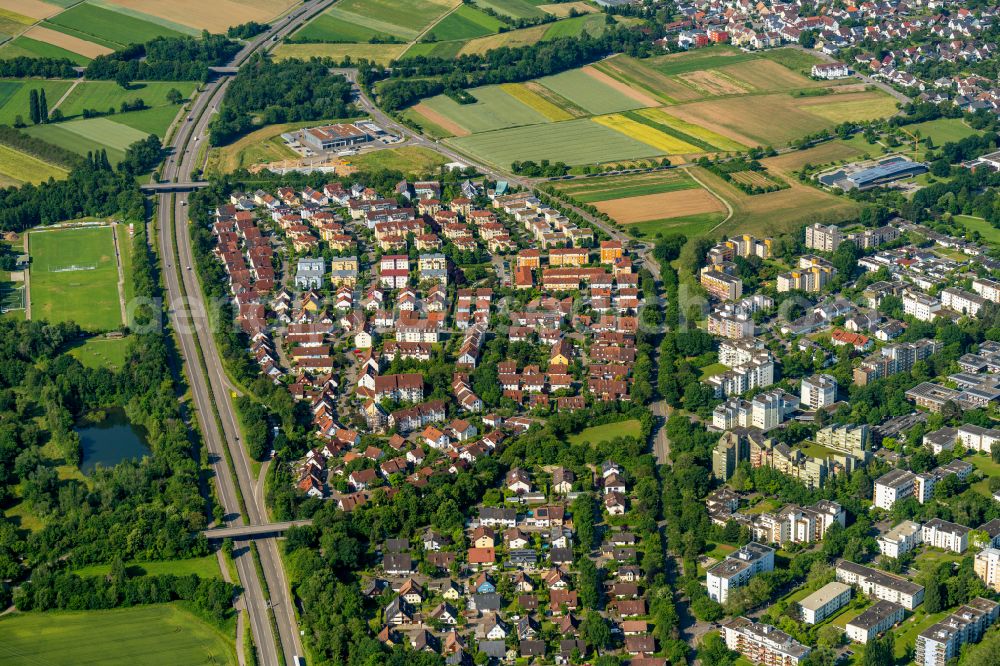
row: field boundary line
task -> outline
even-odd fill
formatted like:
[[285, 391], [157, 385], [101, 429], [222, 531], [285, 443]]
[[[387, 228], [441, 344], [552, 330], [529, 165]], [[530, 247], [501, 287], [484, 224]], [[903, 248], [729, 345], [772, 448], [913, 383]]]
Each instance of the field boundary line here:
[[429, 25], [412, 40], [411, 45], [415, 44], [442, 21], [463, 6], [465, 2], [460, 2], [454, 6]]
[[689, 169], [685, 167], [683, 170], [704, 189], [711, 194], [724, 205], [728, 212], [727, 216], [721, 221], [709, 230], [709, 233], [713, 232], [726, 223], [734, 216], [734, 209], [730, 203], [700, 179]]
[[112, 224], [112, 233], [115, 252], [116, 265], [118, 278], [117, 286], [118, 290], [119, 302], [123, 326], [127, 326], [128, 322], [127, 311], [125, 299], [125, 279], [121, 256], [120, 244], [118, 236], [118, 232], [119, 224]]
[[50, 114], [54, 111], [60, 107], [60, 106], [72, 92], [84, 79], [83, 78], [79, 78], [74, 80], [72, 84], [56, 103], [49, 112]]
[[24, 270], [24, 295], [25, 317], [26, 321], [31, 321], [30, 279], [30, 271], [31, 267], [30, 262], [29, 239], [30, 234], [28, 230], [24, 231], [24, 253], [28, 258], [28, 263]]

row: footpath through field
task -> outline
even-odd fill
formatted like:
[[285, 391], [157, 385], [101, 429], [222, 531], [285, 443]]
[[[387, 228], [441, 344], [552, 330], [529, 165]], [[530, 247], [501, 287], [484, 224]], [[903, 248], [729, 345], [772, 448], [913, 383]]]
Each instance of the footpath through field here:
[[116, 263], [118, 278], [118, 286], [119, 302], [122, 320], [122, 325], [128, 325], [127, 311], [125, 295], [125, 279], [118, 235], [118, 230], [121, 225], [118, 223], [112, 223], [112, 233], [114, 244]]

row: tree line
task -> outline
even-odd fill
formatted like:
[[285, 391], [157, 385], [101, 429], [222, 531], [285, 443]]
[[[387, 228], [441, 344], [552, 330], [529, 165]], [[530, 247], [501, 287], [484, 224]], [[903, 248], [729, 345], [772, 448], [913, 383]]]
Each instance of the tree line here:
[[81, 161], [80, 155], [66, 149], [20, 131], [5, 125], [0, 125], [0, 144], [4, 145], [16, 150], [33, 156], [53, 164], [69, 169], [76, 167]]
[[133, 44], [109, 54], [98, 56], [91, 61], [85, 71], [85, 77], [92, 80], [113, 80], [126, 87], [132, 81], [207, 81], [210, 75], [209, 67], [227, 65], [241, 48], [240, 44], [222, 35], [214, 35], [204, 31], [199, 39], [190, 36], [170, 37], [158, 37], [141, 44]]

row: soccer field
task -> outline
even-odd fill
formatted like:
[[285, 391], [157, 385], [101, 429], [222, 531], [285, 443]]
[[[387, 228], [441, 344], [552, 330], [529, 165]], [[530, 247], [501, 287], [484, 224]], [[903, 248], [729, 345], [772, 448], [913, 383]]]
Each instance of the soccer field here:
[[29, 238], [31, 315], [33, 320], [73, 321], [88, 330], [111, 330], [120, 327], [122, 323], [118, 285], [118, 276], [111, 226], [32, 231]]
[[176, 603], [134, 607], [109, 611], [16, 613], [0, 618], [0, 662], [9, 666], [27, 666], [42, 664], [55, 666], [93, 664], [138, 666], [142, 665], [181, 664], [192, 666], [201, 664], [232, 665], [237, 663], [232, 643], [220, 630], [205, 623]]

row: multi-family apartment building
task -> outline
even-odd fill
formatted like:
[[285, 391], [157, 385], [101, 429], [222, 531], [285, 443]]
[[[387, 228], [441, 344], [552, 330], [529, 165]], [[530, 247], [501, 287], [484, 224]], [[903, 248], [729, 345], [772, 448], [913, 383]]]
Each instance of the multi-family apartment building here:
[[716, 264], [711, 264], [702, 268], [699, 274], [700, 284], [711, 296], [724, 301], [734, 301], [742, 297], [742, 280], [735, 275], [736, 265], [730, 262], [723, 262]]
[[821, 500], [812, 506], [804, 507], [794, 504], [788, 504], [776, 512], [765, 512], [753, 518], [752, 525], [753, 538], [759, 542], [776, 544], [780, 547], [790, 543], [811, 543], [821, 540], [832, 525], [837, 522], [843, 528], [846, 524], [846, 513], [839, 503], [829, 500]]
[[1000, 302], [1000, 281], [983, 278], [975, 278], [972, 283], [973, 290], [985, 299], [990, 302], [996, 303]]
[[865, 385], [873, 381], [899, 373], [909, 372], [916, 361], [928, 358], [940, 349], [941, 343], [930, 339], [925, 339], [914, 342], [887, 345], [878, 352], [868, 357], [857, 367], [853, 371], [853, 380], [855, 384]]
[[963, 553], [968, 547], [968, 536], [970, 528], [938, 518], [933, 518], [924, 524], [921, 531], [921, 539], [924, 544], [933, 547], [951, 551], [957, 553]]
[[772, 238], [759, 239], [747, 234], [743, 234], [720, 242], [708, 251], [706, 259], [711, 264], [717, 264], [725, 262], [731, 262], [736, 257], [746, 258], [752, 256], [756, 256], [762, 259], [766, 259], [772, 257]]
[[799, 603], [802, 620], [805, 624], [813, 625], [823, 621], [850, 602], [852, 592], [852, 588], [844, 583], [833, 581], [803, 599]]
[[796, 666], [804, 660], [810, 652], [810, 648], [798, 642], [788, 634], [772, 626], [754, 622], [744, 617], [738, 617], [723, 625], [722, 628], [727, 647], [738, 652], [754, 663], [781, 666]]
[[779, 274], [777, 278], [777, 292], [785, 292], [795, 290], [810, 292], [819, 292], [834, 278], [837, 272], [831, 263], [819, 257], [812, 255], [805, 255], [799, 258], [798, 267], [788, 272]]
[[922, 603], [924, 595], [924, 587], [897, 576], [892, 575], [882, 571], [842, 559], [838, 559], [836, 563], [836, 577], [838, 581], [851, 585], [855, 585], [868, 596], [897, 603], [911, 611]]
[[982, 550], [975, 556], [974, 565], [975, 572], [984, 583], [991, 589], [1000, 593], [1000, 549], [993, 547], [987, 547]]
[[835, 252], [844, 239], [843, 233], [839, 227], [835, 225], [824, 225], [817, 223], [806, 227], [805, 232], [805, 244], [806, 248], [824, 252]]
[[905, 612], [902, 606], [891, 601], [879, 600], [846, 624], [845, 629], [849, 638], [853, 641], [865, 644], [882, 633], [890, 629], [904, 619]]
[[731, 368], [730, 371], [710, 377], [707, 381], [718, 397], [739, 394], [752, 389], [767, 387], [774, 383], [774, 373], [775, 365], [772, 354], [761, 345], [749, 340], [730, 341], [726, 340], [719, 348], [719, 362]]
[[836, 402], [837, 390], [837, 383], [835, 378], [828, 374], [819, 374], [802, 380], [800, 387], [800, 398], [802, 406], [814, 409], [820, 409], [831, 405]]
[[902, 299], [905, 314], [912, 316], [920, 321], [929, 322], [933, 321], [942, 307], [942, 302], [938, 299], [922, 292], [909, 289], [903, 292]]
[[715, 601], [722, 603], [726, 602], [731, 591], [746, 585], [751, 578], [761, 573], [772, 571], [774, 566], [774, 549], [755, 542], [751, 542], [726, 556], [726, 559], [712, 566], [706, 573], [706, 581], [709, 597]]
[[734, 398], [716, 407], [713, 413], [713, 427], [720, 430], [730, 430], [737, 427], [748, 428], [753, 427], [765, 431], [775, 428], [782, 423], [792, 413], [798, 409], [799, 402], [797, 398], [779, 389], [758, 394], [750, 401]]
[[921, 524], [909, 520], [905, 520], [881, 535], [876, 540], [882, 554], [888, 557], [897, 558], [913, 550], [922, 540]]
[[947, 287], [940, 292], [942, 306], [960, 314], [976, 317], [980, 311], [989, 301], [981, 295], [953, 287]]
[[979, 642], [987, 629], [995, 623], [1000, 615], [1000, 604], [980, 597], [972, 600], [944, 619], [921, 632], [917, 638], [915, 647], [914, 660], [918, 666], [945, 666], [949, 661], [958, 657], [962, 644]]

